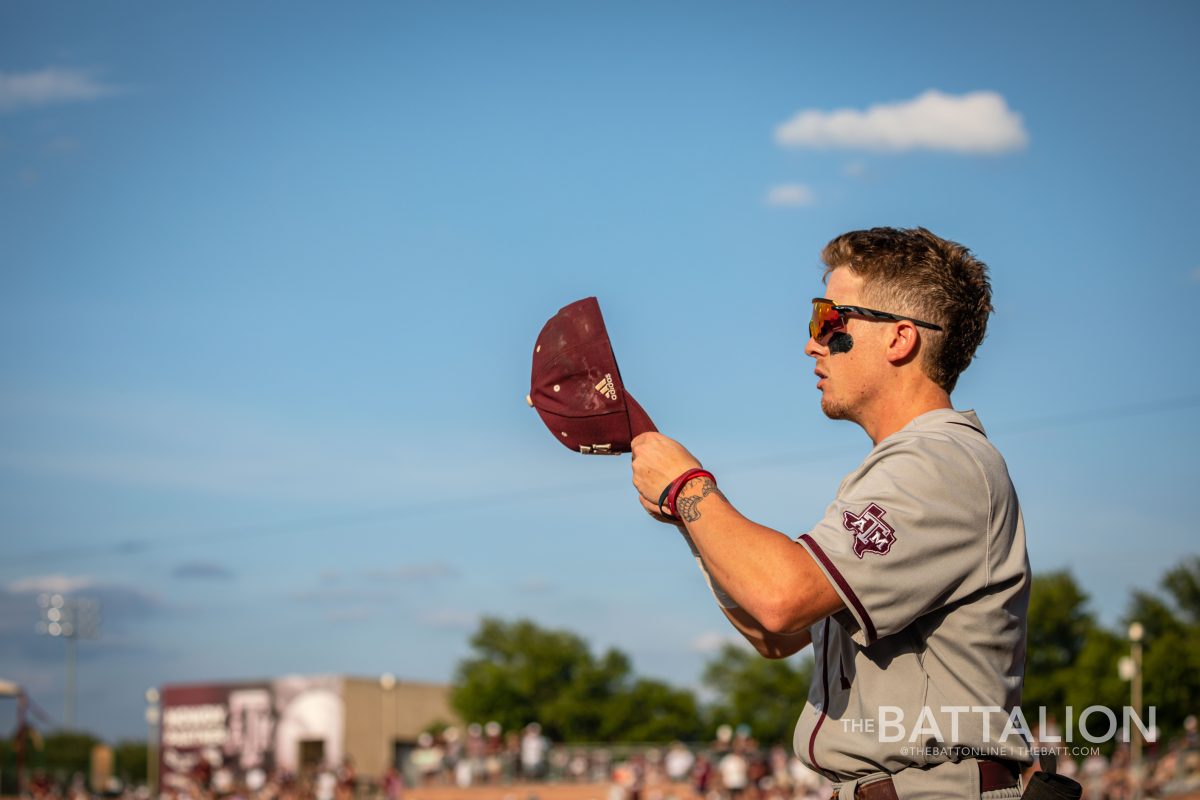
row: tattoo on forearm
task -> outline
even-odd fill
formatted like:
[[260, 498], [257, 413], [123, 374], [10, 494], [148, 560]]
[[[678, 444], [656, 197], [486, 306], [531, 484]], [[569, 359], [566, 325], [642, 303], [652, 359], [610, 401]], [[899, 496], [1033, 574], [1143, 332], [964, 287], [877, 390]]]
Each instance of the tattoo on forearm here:
[[[701, 517], [699, 506], [700, 502], [706, 497], [713, 494], [723, 497], [722, 493], [718, 490], [716, 484], [710, 479], [705, 477], [701, 479], [699, 490], [686, 487], [684, 491], [676, 501], [676, 508], [681, 519], [687, 522], [694, 522]], [[695, 484], [689, 483], [689, 487]]]

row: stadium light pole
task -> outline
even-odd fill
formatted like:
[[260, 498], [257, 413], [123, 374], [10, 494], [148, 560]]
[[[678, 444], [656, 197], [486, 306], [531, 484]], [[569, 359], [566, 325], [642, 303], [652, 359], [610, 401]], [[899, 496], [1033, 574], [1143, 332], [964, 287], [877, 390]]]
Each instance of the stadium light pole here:
[[160, 717], [160, 695], [157, 689], [152, 687], [146, 690], [145, 697], [147, 703], [146, 720], [148, 727], [147, 754], [147, 785], [151, 799], [158, 796], [159, 739], [158, 732]]
[[[1134, 621], [1129, 625], [1128, 634], [1131, 645], [1132, 674], [1131, 687], [1131, 703], [1133, 712], [1140, 721], [1142, 714], [1142, 641], [1144, 634], [1144, 627], [1140, 622]], [[1142, 796], [1142, 742], [1139, 729], [1134, 724], [1132, 733], [1130, 765], [1130, 770], [1133, 783], [1131, 800], [1139, 800]]]
[[44, 593], [37, 598], [42, 611], [42, 618], [37, 627], [39, 633], [66, 640], [66, 680], [64, 725], [67, 730], [75, 730], [77, 647], [78, 638], [96, 638], [100, 622], [100, 606], [97, 600], [89, 598], [71, 598], [58, 593]]
[[386, 776], [393, 765], [394, 753], [391, 732], [395, 723], [395, 708], [394, 691], [397, 681], [395, 675], [389, 672], [381, 675], [379, 682], [381, 688], [388, 698], [386, 708], [390, 710], [390, 717], [385, 710], [385, 703], [380, 702], [381, 714], [381, 736], [384, 750], [383, 767], [383, 775]]

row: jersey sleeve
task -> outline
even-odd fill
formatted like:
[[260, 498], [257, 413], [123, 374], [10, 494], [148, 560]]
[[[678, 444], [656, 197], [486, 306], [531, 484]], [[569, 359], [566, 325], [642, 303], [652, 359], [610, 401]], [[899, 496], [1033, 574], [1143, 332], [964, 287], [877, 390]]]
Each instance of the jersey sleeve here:
[[914, 437], [876, 451], [846, 483], [822, 520], [812, 530], [796, 539], [816, 561], [847, 607], [833, 616], [863, 647], [899, 631], [924, 614], [968, 596], [986, 585], [990, 506], [989, 490], [982, 470], [968, 451], [951, 441]]

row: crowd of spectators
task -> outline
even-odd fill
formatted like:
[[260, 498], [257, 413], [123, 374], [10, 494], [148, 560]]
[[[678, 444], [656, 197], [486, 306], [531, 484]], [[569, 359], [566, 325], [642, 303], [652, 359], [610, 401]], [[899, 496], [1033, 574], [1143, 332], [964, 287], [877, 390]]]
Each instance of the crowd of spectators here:
[[485, 726], [469, 725], [464, 736], [455, 728], [449, 728], [437, 735], [424, 734], [408, 758], [402, 775], [407, 785], [431, 786], [450, 785], [461, 787], [545, 781], [560, 783], [606, 783], [612, 785], [609, 800], [664, 800], [669, 797], [687, 800], [680, 792], [705, 800], [805, 800], [830, 797], [831, 784], [780, 746], [761, 748], [745, 728], [720, 727], [715, 740], [706, 746], [685, 745], [679, 741], [668, 746], [551, 745], [535, 722], [520, 731], [503, 735], [495, 722]]
[[[1200, 732], [1197, 719], [1194, 715], [1187, 718], [1183, 735], [1167, 744], [1147, 743], [1142, 759], [1141, 797], [1147, 798], [1200, 796]], [[1058, 758], [1058, 771], [1082, 784], [1085, 800], [1133, 800], [1137, 782], [1132, 762], [1132, 754], [1127, 744], [1119, 744], [1108, 757], [1097, 747], [1082, 748], [1089, 751], [1079, 758], [1063, 757]]]
[[492, 785], [543, 780], [550, 776], [551, 745], [536, 722], [528, 725], [521, 731], [504, 732], [499, 723], [489, 722], [485, 726], [474, 722], [461, 731], [456, 727], [449, 727], [436, 734], [424, 732], [418, 739], [415, 747], [403, 761], [404, 777], [409, 785], [455, 785], [461, 787], [476, 785]]

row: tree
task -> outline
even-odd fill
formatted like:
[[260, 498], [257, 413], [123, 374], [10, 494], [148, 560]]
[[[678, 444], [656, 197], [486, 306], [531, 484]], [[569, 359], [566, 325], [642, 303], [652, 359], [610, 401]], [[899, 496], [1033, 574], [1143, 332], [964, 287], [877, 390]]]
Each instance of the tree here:
[[794, 659], [766, 659], [737, 645], [725, 644], [715, 659], [706, 665], [701, 681], [718, 696], [712, 711], [713, 724], [748, 724], [754, 737], [761, 742], [773, 744], [790, 742], [793, 730], [808, 694], [813, 672], [812, 658]]
[[127, 783], [141, 784], [146, 782], [148, 775], [148, 758], [147, 743], [143, 741], [132, 741], [126, 740], [118, 743], [114, 749], [114, 774]]
[[1200, 631], [1193, 627], [1190, 632], [1171, 632], [1159, 637], [1146, 647], [1143, 660], [1144, 705], [1156, 707], [1156, 723], [1168, 736], [1180, 731], [1187, 716], [1195, 712], [1200, 698]]
[[59, 731], [45, 735], [40, 760], [35, 760], [34, 764], [59, 779], [66, 779], [77, 773], [88, 775], [90, 767], [92, 748], [101, 741], [91, 734], [81, 732]]
[[[676, 688], [657, 680], [639, 679], [626, 691], [620, 693], [607, 705], [602, 728], [602, 741], [666, 742], [672, 740], [695, 741], [703, 739], [707, 733], [696, 698], [691, 691]], [[646, 709], [654, 709], [653, 714], [646, 714]]]
[[[1073, 665], [1065, 668], [1058, 681], [1059, 685], [1064, 687], [1064, 704], [1072, 707], [1076, 718], [1089, 706], [1099, 705], [1111, 708], [1120, 719], [1121, 709], [1128, 698], [1128, 685], [1118, 674], [1117, 664], [1120, 658], [1128, 653], [1128, 648], [1121, 638], [1112, 632], [1099, 627], [1093, 627], [1088, 633], [1083, 646]], [[1057, 715], [1065, 713], [1065, 709], [1056, 708], [1047, 712]], [[1022, 702], [1028, 708], [1033, 708], [1032, 704]]]
[[541, 706], [538, 719], [551, 736], [569, 741], [600, 741], [625, 738], [621, 731], [609, 731], [605, 721], [612, 705], [619, 700], [631, 675], [631, 666], [628, 657], [619, 651], [610, 649], [598, 661], [584, 648], [584, 658], [562, 684], [554, 689], [553, 696]]
[[[577, 680], [594, 682], [596, 666], [585, 642], [573, 634], [563, 631], [546, 631], [527, 620], [508, 623], [492, 618], [484, 618], [469, 642], [476, 655], [460, 663], [451, 702], [464, 719], [499, 721], [506, 729], [517, 729], [534, 720], [545, 723], [546, 712], [566, 689], [578, 690]], [[611, 653], [605, 656], [617, 678], [623, 677], [629, 666], [620, 654]], [[561, 737], [562, 730], [551, 730], [548, 725], [547, 732]]]
[[1120, 718], [1122, 707], [1130, 701], [1130, 686], [1116, 674], [1118, 661], [1130, 651], [1125, 628], [1135, 620], [1144, 627], [1143, 650], [1144, 706], [1156, 708], [1156, 722], [1166, 736], [1178, 731], [1185, 717], [1200, 704], [1200, 559], [1192, 558], [1167, 571], [1160, 582], [1162, 593], [1133, 591], [1121, 630], [1117, 633], [1099, 626], [1087, 606], [1087, 598], [1069, 573], [1060, 571], [1034, 577], [1029, 612], [1026, 669], [1022, 704], [1028, 715], [1040, 705], [1059, 715], [1069, 704], [1077, 716], [1090, 705], [1110, 707]]
[[1186, 617], [1186, 621], [1193, 626], [1200, 625], [1200, 557], [1192, 557], [1179, 566], [1172, 569], [1165, 575], [1162, 582], [1163, 586]]
[[516, 729], [536, 720], [550, 738], [563, 741], [664, 741], [694, 736], [701, 728], [698, 707], [690, 692], [655, 681], [633, 679], [629, 657], [614, 648], [595, 658], [584, 640], [571, 632], [542, 629], [528, 619], [509, 622], [485, 617], [470, 641], [474, 654], [459, 664], [451, 702], [464, 720], [496, 720], [507, 729]]
[[1022, 705], [1028, 708], [1044, 706], [1050, 709], [1063, 709], [1067, 704], [1067, 695], [1073, 683], [1073, 670], [1097, 626], [1094, 618], [1087, 606], [1087, 597], [1068, 571], [1056, 571], [1033, 577], [1028, 616], [1026, 663]]
[[1137, 590], [1132, 595], [1128, 610], [1123, 621], [1123, 630], [1127, 628], [1132, 621], [1139, 621], [1144, 627], [1144, 641], [1148, 647], [1163, 636], [1184, 633], [1185, 626], [1168, 603], [1153, 593]]
[[1145, 705], [1155, 707], [1157, 724], [1167, 736], [1180, 730], [1187, 715], [1193, 713], [1200, 702], [1200, 558], [1191, 558], [1166, 572], [1160, 584], [1167, 597], [1145, 592], [1135, 592], [1124, 623], [1140, 622], [1144, 629], [1143, 684]]

